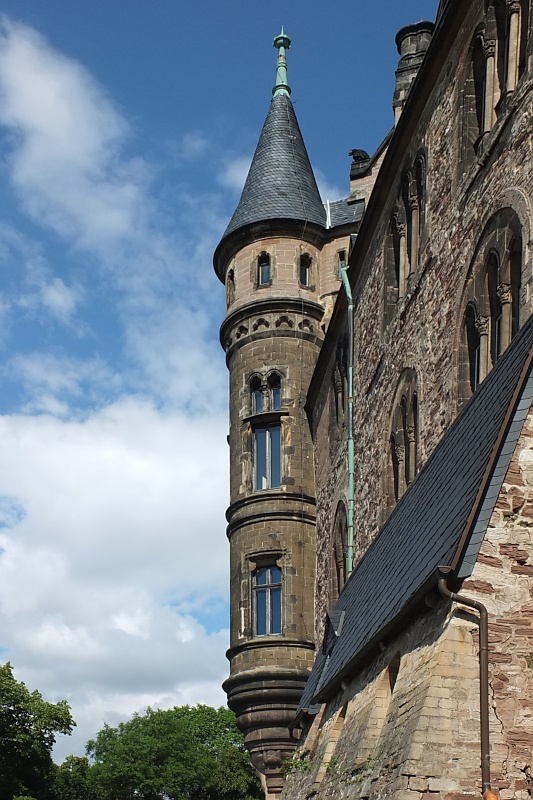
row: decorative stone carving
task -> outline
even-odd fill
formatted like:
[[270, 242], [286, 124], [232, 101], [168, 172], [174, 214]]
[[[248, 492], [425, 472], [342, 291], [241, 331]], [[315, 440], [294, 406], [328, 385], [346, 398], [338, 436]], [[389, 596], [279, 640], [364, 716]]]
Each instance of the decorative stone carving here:
[[486, 58], [494, 58], [496, 53], [496, 41], [493, 39], [486, 39], [483, 44], [484, 53]]
[[499, 300], [502, 305], [508, 304], [512, 302], [512, 296], [511, 285], [509, 284], [500, 283], [497, 288], [497, 295]]
[[481, 336], [487, 336], [489, 329], [489, 318], [485, 316], [479, 314], [476, 316], [475, 323], [476, 329], [480, 337]]
[[300, 322], [298, 326], [301, 331], [306, 331], [311, 333], [315, 332], [313, 326], [309, 320], [305, 319]]
[[519, 14], [521, 10], [521, 5], [519, 1], [520, 0], [507, 0], [507, 7], [509, 14]]
[[288, 315], [282, 315], [276, 320], [275, 325], [276, 328], [288, 328], [290, 329], [294, 327], [294, 322], [290, 319]]
[[237, 330], [236, 333], [236, 338], [237, 340], [248, 334], [248, 328], [244, 325], [240, 325]]
[[269, 321], [263, 317], [259, 317], [255, 322], [252, 327], [253, 331], [256, 331], [262, 328], [267, 330], [270, 326], [270, 325]]

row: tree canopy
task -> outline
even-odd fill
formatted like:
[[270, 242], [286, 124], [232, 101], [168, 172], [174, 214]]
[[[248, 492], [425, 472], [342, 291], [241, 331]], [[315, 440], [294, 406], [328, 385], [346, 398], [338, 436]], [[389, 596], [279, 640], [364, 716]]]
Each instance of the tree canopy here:
[[37, 800], [54, 800], [53, 788], [56, 769], [52, 759], [51, 753], [57, 733], [69, 734], [75, 724], [71, 716], [68, 704], [63, 700], [56, 704], [46, 702], [38, 691], [30, 692], [24, 683], [15, 680], [10, 662], [0, 666], [0, 783], [2, 800], [11, 800], [15, 797], [28, 797]]
[[114, 728], [106, 725], [87, 746], [87, 753], [94, 761], [91, 771], [91, 785], [101, 800], [131, 800], [136, 797], [145, 800], [248, 800], [263, 797], [259, 783], [250, 765], [243, 743], [243, 739], [236, 726], [234, 716], [228, 709], [199, 705], [195, 707], [184, 706], [168, 710], [149, 710], [143, 715], [138, 715]]

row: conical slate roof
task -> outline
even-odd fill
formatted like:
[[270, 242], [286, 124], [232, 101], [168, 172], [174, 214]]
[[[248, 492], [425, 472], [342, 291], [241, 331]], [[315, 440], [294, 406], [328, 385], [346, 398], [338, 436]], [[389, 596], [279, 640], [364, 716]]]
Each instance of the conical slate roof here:
[[326, 216], [304, 142], [290, 98], [287, 93], [277, 93], [272, 99], [270, 107], [237, 208], [224, 234], [224, 238], [234, 231], [252, 223], [273, 219], [290, 219], [313, 223], [326, 227]]

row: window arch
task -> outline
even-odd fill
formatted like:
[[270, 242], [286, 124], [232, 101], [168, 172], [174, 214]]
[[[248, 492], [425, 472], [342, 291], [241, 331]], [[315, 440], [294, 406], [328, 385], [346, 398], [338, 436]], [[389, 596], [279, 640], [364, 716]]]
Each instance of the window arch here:
[[392, 406], [387, 458], [386, 477], [386, 493], [389, 513], [403, 495], [414, 478], [419, 468], [418, 448], [419, 426], [419, 410], [416, 372], [412, 369], [406, 369], [402, 374], [398, 383]]
[[271, 411], [280, 410], [282, 405], [281, 382], [281, 375], [277, 372], [271, 372], [267, 379], [269, 403], [269, 408]]
[[265, 411], [264, 404], [263, 384], [260, 376], [254, 375], [250, 381], [250, 390], [252, 409], [252, 414], [257, 414]]
[[331, 535], [330, 554], [329, 591], [329, 608], [335, 605], [347, 579], [347, 530], [348, 532], [346, 506], [341, 500], [338, 504], [332, 531]]
[[467, 400], [491, 369], [517, 332], [520, 324], [521, 281], [522, 263], [522, 229], [516, 213], [509, 207], [496, 213], [488, 223], [479, 243], [465, 283], [460, 350], [460, 401]]
[[272, 370], [266, 378], [262, 375], [256, 374], [252, 375], [249, 381], [249, 388], [251, 411], [252, 414], [259, 414], [263, 412], [279, 411], [282, 407], [282, 375], [276, 370]]
[[482, 28], [476, 34], [471, 43], [468, 55], [466, 73], [463, 80], [462, 109], [462, 161], [468, 164], [472, 163], [477, 152], [484, 132], [485, 132], [486, 112], [485, 108], [487, 91], [486, 47]]

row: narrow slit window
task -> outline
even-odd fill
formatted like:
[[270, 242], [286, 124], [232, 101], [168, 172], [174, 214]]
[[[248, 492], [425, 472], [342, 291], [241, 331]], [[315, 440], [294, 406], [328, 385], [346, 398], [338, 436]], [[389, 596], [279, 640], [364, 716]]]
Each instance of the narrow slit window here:
[[270, 284], [271, 280], [271, 275], [270, 256], [266, 253], [262, 253], [258, 259], [258, 286], [264, 286]]
[[276, 373], [269, 377], [268, 381], [270, 397], [270, 410], [280, 410], [282, 405], [281, 384], [281, 377]]
[[264, 411], [264, 398], [263, 389], [260, 378], [254, 378], [251, 382], [250, 386], [252, 402], [252, 413], [256, 414], [260, 413]]
[[310, 279], [311, 263], [311, 259], [308, 254], [304, 254], [300, 257], [299, 276], [299, 282], [301, 286], [305, 287], [309, 287], [311, 282]]

